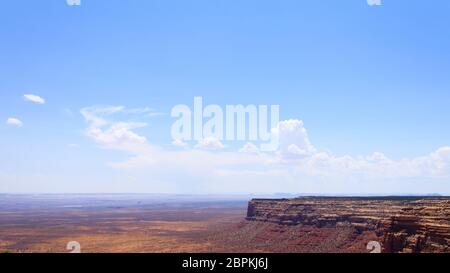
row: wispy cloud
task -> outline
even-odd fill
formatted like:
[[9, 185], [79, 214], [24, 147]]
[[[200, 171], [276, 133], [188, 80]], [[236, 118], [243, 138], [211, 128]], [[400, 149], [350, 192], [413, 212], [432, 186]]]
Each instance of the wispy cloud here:
[[23, 96], [24, 100], [35, 103], [40, 104], [45, 104], [45, 99], [37, 95], [31, 94], [26, 94], [24, 95]]
[[165, 113], [161, 112], [159, 112], [155, 109], [148, 107], [144, 107], [142, 108], [136, 108], [124, 109], [123, 112], [127, 114], [136, 114], [145, 116], [150, 117], [152, 117], [166, 115]]
[[382, 5], [382, 1], [380, 0], [367, 0], [367, 4], [371, 6], [380, 6]]
[[67, 5], [72, 6], [80, 6], [81, 4], [81, 0], [66, 0]]
[[132, 130], [147, 126], [147, 124], [142, 122], [117, 122], [111, 121], [107, 118], [112, 115], [126, 111], [126, 108], [122, 106], [105, 106], [101, 107], [89, 107], [81, 109], [81, 113], [90, 126], [85, 131], [86, 135], [91, 138], [100, 145], [105, 148], [127, 151], [139, 152], [143, 146], [145, 146], [147, 142], [146, 138], [137, 134]]
[[11, 117], [7, 119], [6, 124], [9, 125], [17, 127], [21, 127], [23, 126], [23, 122], [20, 120], [16, 118]]

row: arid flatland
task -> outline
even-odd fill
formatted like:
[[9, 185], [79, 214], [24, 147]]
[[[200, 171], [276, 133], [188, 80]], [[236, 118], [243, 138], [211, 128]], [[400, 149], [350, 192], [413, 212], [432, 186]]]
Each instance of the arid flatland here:
[[367, 252], [367, 242], [376, 241], [385, 245], [384, 251], [395, 252], [403, 251], [448, 252], [448, 198], [405, 199], [356, 199], [310, 198], [288, 199], [257, 199], [250, 202], [244, 198], [211, 198], [136, 196], [26, 196], [0, 195], [0, 252], [67, 253], [66, 245], [73, 241], [80, 243], [82, 252], [89, 253], [117, 252], [124, 253], [234, 252]]

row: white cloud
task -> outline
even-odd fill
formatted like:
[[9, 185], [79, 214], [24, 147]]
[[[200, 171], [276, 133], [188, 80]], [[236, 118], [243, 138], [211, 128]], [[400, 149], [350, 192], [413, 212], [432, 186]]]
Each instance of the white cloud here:
[[380, 0], [367, 0], [367, 4], [370, 6], [380, 6], [382, 5], [382, 1]]
[[81, 0], [66, 0], [67, 5], [72, 6], [80, 6], [81, 4]]
[[242, 153], [258, 154], [260, 152], [258, 147], [252, 143], [248, 142], [238, 151]]
[[98, 142], [106, 146], [124, 146], [137, 144], [138, 145], [145, 144], [147, 141], [145, 137], [139, 135], [131, 130], [140, 128], [148, 126], [146, 123], [130, 122], [119, 122], [113, 124], [107, 128], [103, 130], [100, 128], [92, 128], [86, 132], [87, 134]]
[[123, 109], [123, 112], [128, 114], [132, 114], [141, 115], [148, 117], [153, 117], [165, 115], [165, 113], [159, 112], [156, 110], [152, 108], [148, 107], [142, 107], [144, 108], [139, 108]]
[[303, 121], [299, 120], [291, 119], [292, 120], [281, 121], [276, 129], [274, 133], [278, 135], [280, 143], [279, 149], [279, 153], [282, 159], [288, 160], [297, 159], [303, 157], [310, 156], [316, 152], [316, 148], [312, 145], [310, 141], [306, 130], [304, 127]]
[[[121, 162], [107, 163], [112, 167], [131, 171], [138, 169], [148, 172], [148, 176], [160, 183], [168, 183], [172, 186], [181, 188], [186, 187], [190, 190], [195, 186], [198, 191], [207, 191], [231, 189], [262, 189], [281, 191], [285, 189], [302, 192], [314, 188], [318, 193], [317, 187], [342, 189], [338, 186], [355, 181], [355, 185], [349, 186], [350, 191], [362, 183], [376, 181], [385, 184], [393, 180], [433, 179], [437, 180], [450, 177], [450, 147], [443, 147], [428, 155], [408, 159], [394, 160], [379, 152], [363, 157], [356, 157], [347, 155], [339, 156], [319, 150], [311, 143], [302, 120], [283, 120], [274, 131], [280, 138], [279, 151], [268, 153], [261, 152], [253, 143], [247, 143], [238, 151], [224, 151], [225, 146], [218, 138], [207, 138], [197, 144], [193, 149], [181, 141], [173, 141], [173, 145], [185, 148], [176, 151], [164, 149], [150, 143], [146, 137], [137, 133], [136, 130], [145, 126], [143, 122], [115, 121], [116, 115], [122, 114], [128, 111], [125, 107], [116, 107], [108, 106], [83, 108], [81, 112], [88, 124], [85, 133], [103, 148], [126, 152], [129, 156]], [[207, 150], [216, 150], [213, 154]], [[233, 181], [228, 180], [231, 176]]]
[[41, 97], [36, 95], [30, 94], [26, 94], [24, 95], [23, 96], [24, 100], [35, 103], [40, 104], [45, 104], [45, 99], [44, 99]]
[[6, 124], [9, 125], [18, 127], [22, 127], [23, 126], [23, 122], [20, 120], [16, 118], [11, 117], [7, 119]]
[[173, 146], [181, 148], [186, 148], [190, 145], [187, 143], [182, 141], [182, 140], [177, 139], [173, 141], [172, 144]]
[[148, 126], [147, 124], [142, 122], [112, 122], [106, 119], [107, 117], [125, 110], [125, 107], [121, 106], [116, 107], [114, 106], [107, 106], [103, 107], [91, 107], [82, 109], [81, 113], [90, 126], [85, 130], [85, 134], [104, 148], [117, 150], [138, 152], [142, 149], [147, 149], [147, 139], [143, 136], [141, 136], [132, 130]]
[[450, 176], [450, 147], [443, 147], [428, 155], [420, 157], [398, 160], [389, 159], [385, 154], [378, 152], [366, 157], [353, 157], [348, 155], [340, 156], [336, 156], [328, 152], [319, 151], [312, 145], [302, 120], [289, 120], [280, 122], [276, 131], [279, 135], [280, 139], [280, 148], [278, 152], [278, 159], [280, 163], [286, 166], [292, 166], [296, 168], [298, 172], [311, 176], [325, 176], [331, 178], [339, 176], [344, 177], [358, 177], [362, 180], [369, 178], [394, 178], [435, 177]]
[[200, 141], [198, 143], [195, 147], [195, 148], [209, 150], [220, 150], [226, 148], [218, 138], [211, 137], [207, 137]]

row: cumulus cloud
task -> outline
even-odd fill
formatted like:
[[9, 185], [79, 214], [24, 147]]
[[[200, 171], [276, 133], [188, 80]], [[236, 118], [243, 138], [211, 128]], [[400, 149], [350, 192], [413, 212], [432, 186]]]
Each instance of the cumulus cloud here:
[[181, 148], [186, 148], [190, 145], [189, 144], [181, 140], [177, 139], [173, 141], [172, 144], [173, 146]]
[[[88, 125], [84, 133], [103, 148], [126, 152], [129, 156], [121, 162], [108, 163], [111, 167], [130, 170], [141, 169], [149, 172], [149, 177], [163, 183], [178, 183], [181, 188], [183, 183], [199, 186], [199, 190], [223, 190], [228, 187], [249, 189], [264, 184], [264, 189], [280, 190], [285, 189], [304, 191], [309, 182], [309, 188], [314, 189], [314, 182], [329, 188], [335, 183], [340, 186], [350, 181], [364, 182], [373, 181], [408, 180], [427, 178], [436, 179], [447, 179], [450, 175], [450, 147], [443, 147], [427, 155], [419, 157], [394, 160], [379, 151], [366, 156], [335, 155], [326, 151], [321, 151], [311, 143], [303, 121], [294, 119], [281, 122], [273, 131], [280, 139], [279, 149], [275, 152], [262, 152], [252, 143], [245, 144], [241, 149], [234, 151], [224, 150], [225, 146], [218, 138], [206, 138], [190, 149], [186, 142], [175, 140], [172, 144], [183, 149], [173, 151], [151, 144], [147, 138], [136, 131], [140, 128], [145, 127], [147, 123], [116, 120], [115, 115], [130, 112], [123, 106], [107, 106], [83, 108], [81, 112]], [[246, 183], [249, 187], [242, 187]], [[232, 177], [232, 181], [226, 180]]]
[[225, 148], [225, 147], [219, 139], [214, 137], [207, 137], [202, 140], [201, 139], [195, 147], [195, 148], [209, 150], [220, 150]]
[[260, 152], [258, 147], [252, 143], [248, 142], [238, 151], [242, 153], [258, 154]]
[[425, 177], [435, 177], [450, 176], [450, 172], [449, 147], [443, 147], [425, 156], [395, 160], [389, 158], [384, 154], [380, 152], [376, 152], [371, 155], [364, 157], [356, 157], [347, 155], [337, 156], [325, 151], [318, 151], [312, 144], [305, 129], [303, 121], [294, 119], [280, 122], [275, 132], [279, 134], [280, 142], [280, 147], [277, 153], [278, 161], [282, 164], [296, 168], [297, 172], [310, 176], [343, 177], [357, 177], [363, 180], [369, 178], [402, 178]]
[[37, 95], [31, 94], [26, 94], [24, 95], [23, 96], [24, 100], [35, 103], [40, 104], [45, 104], [45, 99], [44, 99], [41, 97]]
[[277, 134], [280, 142], [279, 153], [282, 158], [287, 160], [300, 158], [313, 155], [316, 151], [315, 147], [311, 143], [308, 136], [306, 129], [304, 128], [304, 124], [302, 120], [290, 119], [292, 120], [281, 121], [278, 126], [274, 131], [275, 134]]
[[148, 125], [146, 123], [130, 122], [118, 122], [111, 125], [105, 129], [92, 127], [86, 133], [97, 142], [108, 147], [116, 147], [120, 148], [125, 147], [125, 151], [129, 147], [135, 145], [139, 146], [147, 142], [146, 138], [137, 134], [132, 130], [145, 127]]
[[17, 127], [21, 127], [23, 126], [23, 122], [20, 120], [16, 118], [11, 117], [6, 120], [6, 124], [9, 125]]
[[147, 138], [134, 132], [133, 130], [145, 127], [148, 125], [142, 122], [113, 122], [108, 120], [107, 117], [125, 110], [125, 107], [121, 106], [105, 106], [103, 107], [90, 107], [82, 109], [81, 113], [89, 125], [85, 132], [86, 135], [104, 148], [126, 151], [132, 151], [137, 152], [147, 148]]

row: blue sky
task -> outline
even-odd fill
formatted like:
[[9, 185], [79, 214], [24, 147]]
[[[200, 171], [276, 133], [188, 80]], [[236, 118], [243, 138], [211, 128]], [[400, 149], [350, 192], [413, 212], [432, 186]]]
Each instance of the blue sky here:
[[[187, 0], [145, 1], [106, 1], [82, 0], [81, 6], [68, 6], [64, 0], [43, 1], [19, 0], [3, 2], [0, 12], [0, 115], [1, 119], [0, 192], [249, 192], [257, 186], [249, 182], [265, 177], [261, 191], [266, 192], [390, 193], [395, 192], [427, 193], [432, 192], [450, 193], [449, 156], [444, 148], [450, 146], [450, 29], [450, 2], [443, 0], [428, 1], [384, 0], [381, 6], [368, 6], [365, 0], [333, 1], [270, 1], [266, 0], [226, 1]], [[282, 120], [294, 119], [304, 121], [293, 125], [307, 130], [307, 138], [316, 149], [311, 159], [324, 152], [335, 163], [347, 155], [352, 163], [375, 152], [383, 153], [390, 161], [386, 176], [378, 177], [369, 174], [389, 163], [366, 166], [366, 162], [358, 162], [357, 174], [347, 169], [329, 177], [318, 171], [303, 158], [286, 164], [281, 155], [274, 167], [249, 159], [247, 170], [243, 166], [233, 168], [233, 179], [247, 183], [248, 187], [225, 186], [227, 179], [218, 179], [214, 187], [206, 184], [225, 167], [213, 164], [207, 172], [192, 173], [174, 168], [171, 159], [179, 156], [172, 151], [170, 128], [174, 120], [168, 115], [175, 104], [192, 104], [194, 96], [202, 96], [206, 104], [280, 104]], [[146, 138], [147, 144], [168, 151], [150, 155], [145, 146], [139, 153], [107, 146], [86, 134], [89, 123], [79, 111], [90, 106], [125, 106], [128, 110], [148, 107], [163, 115], [139, 115], [123, 114], [104, 118], [113, 121], [144, 122], [148, 126], [131, 131]], [[163, 165], [171, 165], [168, 170], [146, 166], [141, 169], [111, 167], [111, 162], [122, 162], [134, 157], [141, 159], [146, 156], [156, 158]], [[201, 161], [220, 156], [220, 150], [197, 157], [187, 153], [196, 152], [193, 146], [190, 151], [180, 151], [188, 158], [194, 158], [200, 170]], [[23, 94], [35, 94], [45, 99], [45, 105], [24, 101]], [[409, 169], [425, 168], [422, 172], [391, 173], [398, 167]], [[5, 124], [11, 116], [23, 122], [23, 127]], [[228, 143], [229, 150], [238, 150], [242, 143]], [[241, 155], [228, 155], [240, 163]], [[436, 172], [425, 169], [431, 164], [437, 168]], [[334, 171], [343, 164], [330, 163]], [[272, 186], [282, 179], [287, 185]], [[440, 151], [437, 161], [431, 154]]]

